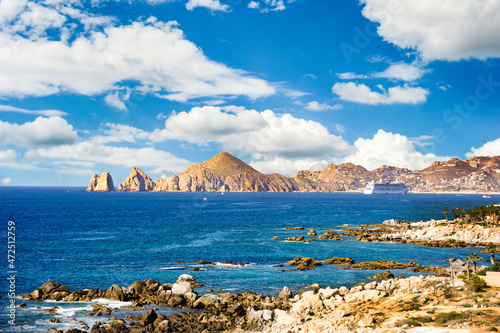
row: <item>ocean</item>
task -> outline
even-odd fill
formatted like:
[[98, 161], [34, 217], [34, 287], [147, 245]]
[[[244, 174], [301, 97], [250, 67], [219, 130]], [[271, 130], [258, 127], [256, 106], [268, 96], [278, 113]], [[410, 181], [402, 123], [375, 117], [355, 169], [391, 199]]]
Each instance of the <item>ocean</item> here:
[[[435, 194], [367, 195], [356, 193], [223, 193], [186, 193], [164, 192], [138, 193], [117, 192], [111, 193], [86, 192], [85, 188], [39, 187], [0, 187], [0, 213], [3, 230], [1, 240], [4, 251], [3, 279], [0, 285], [1, 318], [0, 330], [7, 331], [24, 328], [23, 332], [45, 331], [49, 327], [67, 329], [83, 319], [90, 327], [95, 319], [83, 316], [93, 305], [86, 303], [66, 303], [56, 315], [45, 314], [44, 310], [58, 304], [51, 302], [26, 302], [28, 306], [15, 312], [16, 326], [9, 325], [8, 292], [11, 286], [7, 278], [14, 274], [16, 296], [30, 292], [50, 279], [69, 286], [72, 291], [88, 288], [108, 289], [113, 283], [127, 287], [135, 281], [148, 278], [173, 283], [181, 273], [193, 275], [204, 287], [198, 288], [198, 293], [205, 293], [210, 288], [216, 292], [227, 291], [234, 293], [248, 291], [277, 295], [284, 285], [295, 291], [313, 283], [331, 287], [352, 286], [379, 271], [343, 270], [339, 267], [325, 264], [311, 271], [280, 272], [293, 267], [285, 265], [281, 268], [274, 267], [298, 256], [324, 260], [333, 256], [352, 257], [357, 262], [382, 259], [403, 262], [415, 261], [424, 265], [446, 265], [444, 260], [451, 257], [462, 259], [482, 248], [433, 248], [404, 244], [358, 242], [352, 237], [344, 241], [314, 240], [309, 243], [285, 242], [270, 239], [277, 235], [281, 241], [286, 237], [303, 235], [313, 227], [319, 235], [327, 231], [343, 231], [343, 224], [355, 225], [380, 223], [388, 219], [415, 221], [444, 218], [443, 206], [468, 208], [500, 202], [500, 194], [485, 198], [480, 195]], [[10, 269], [7, 255], [9, 221], [15, 222], [15, 262]], [[222, 264], [223, 261], [248, 262], [244, 267]], [[217, 265], [196, 265], [198, 260], [209, 260]], [[412, 275], [417, 273], [394, 270], [393, 275]], [[61, 319], [61, 324], [47, 323], [54, 316]], [[284, 230], [288, 227], [305, 227], [306, 231]], [[179, 311], [165, 308], [164, 313]], [[115, 302], [111, 307], [126, 306]], [[191, 271], [196, 267], [205, 270]]]

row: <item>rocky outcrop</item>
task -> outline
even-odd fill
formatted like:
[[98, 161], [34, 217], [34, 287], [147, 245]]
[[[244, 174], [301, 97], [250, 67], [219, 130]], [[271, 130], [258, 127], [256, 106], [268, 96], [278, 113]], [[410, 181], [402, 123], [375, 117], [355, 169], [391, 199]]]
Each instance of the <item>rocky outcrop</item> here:
[[147, 191], [151, 191], [155, 189], [155, 184], [150, 177], [143, 172], [143, 171], [136, 167], [131, 170], [130, 174], [124, 182], [119, 185], [118, 191], [129, 191], [134, 192]]
[[105, 172], [100, 176], [97, 174], [93, 174], [89, 183], [88, 187], [85, 191], [107, 192], [114, 192], [115, 190], [113, 182], [111, 175], [107, 172]]

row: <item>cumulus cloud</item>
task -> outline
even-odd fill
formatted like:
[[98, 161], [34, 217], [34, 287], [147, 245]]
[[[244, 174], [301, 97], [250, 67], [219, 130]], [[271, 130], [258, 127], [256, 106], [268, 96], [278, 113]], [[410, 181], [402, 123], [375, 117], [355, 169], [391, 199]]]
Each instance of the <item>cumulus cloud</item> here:
[[204, 107], [196, 107], [188, 112], [182, 112], [171, 116], [165, 121], [165, 130], [156, 130], [152, 135], [152, 139], [156, 141], [171, 139], [182, 140], [198, 144], [213, 142], [221, 144], [223, 148], [229, 151], [247, 154], [266, 154], [290, 158], [317, 158], [327, 155], [332, 156], [338, 153], [346, 153], [350, 147], [341, 137], [330, 134], [324, 126], [317, 122], [296, 118], [289, 114], [277, 115], [271, 110], [260, 112], [253, 110], [240, 110], [236, 113], [225, 112], [220, 107], [206, 106]]
[[71, 143], [78, 141], [78, 136], [72, 125], [69, 124], [65, 119], [58, 117], [49, 117], [51, 118], [38, 117], [33, 122], [29, 122], [22, 124], [17, 124], [0, 121], [0, 140], [6, 143], [11, 143], [20, 146], [32, 146], [45, 145], [49, 146], [60, 145]]
[[497, 139], [486, 143], [484, 145], [478, 148], [473, 147], [471, 148], [471, 152], [466, 153], [466, 157], [469, 158], [476, 156], [496, 156], [500, 155], [500, 138]]
[[433, 154], [423, 154], [417, 151], [415, 145], [410, 139], [403, 135], [399, 134], [394, 134], [380, 129], [372, 139], [368, 139], [360, 138], [354, 142], [355, 152], [341, 159], [340, 162], [349, 162], [360, 165], [369, 170], [373, 170], [383, 165], [387, 165], [415, 170], [423, 169], [427, 167], [435, 161], [440, 160], [448, 160], [448, 157], [437, 156]]
[[257, 1], [250, 1], [250, 2], [247, 7], [251, 9], [257, 9], [261, 6], [260, 5]]
[[[265, 13], [272, 11], [281, 11], [286, 9], [286, 7], [283, 0], [263, 0], [261, 1], [251, 1], [248, 5], [247, 7], [253, 9], [260, 9], [260, 12]], [[289, 1], [290, 4], [293, 1]]]
[[221, 11], [226, 12], [230, 11], [230, 6], [221, 4], [219, 0], [189, 0], [186, 5], [186, 9], [191, 11], [195, 8], [200, 7], [208, 8], [212, 11]]
[[115, 93], [107, 94], [109, 95], [105, 96], [104, 101], [110, 106], [118, 109], [123, 111], [127, 111], [127, 108], [124, 102], [120, 98], [117, 91]]
[[297, 170], [319, 170], [323, 169], [331, 162], [326, 159], [298, 158], [289, 159], [278, 156], [263, 156], [253, 156], [251, 162], [249, 163], [252, 167], [261, 172], [266, 174], [277, 173], [290, 177], [296, 174]]
[[378, 34], [387, 41], [403, 49], [416, 49], [425, 60], [440, 60], [457, 61], [463, 59], [477, 58], [482, 60], [500, 56], [500, 2], [496, 0], [448, 0], [444, 1], [426, 0], [413, 1], [409, 0], [398, 1], [388, 0], [362, 0], [364, 7], [361, 13], [369, 20], [379, 23]]
[[365, 104], [377, 105], [380, 104], [417, 104], [425, 102], [429, 93], [429, 90], [418, 87], [411, 87], [407, 85], [391, 87], [386, 92], [382, 87], [383, 93], [373, 91], [367, 86], [363, 84], [357, 84], [353, 82], [348, 82], [346, 83], [336, 83], [332, 88], [332, 92], [337, 95], [343, 100]]
[[67, 113], [57, 110], [31, 110], [5, 105], [0, 105], [0, 112], [11, 112], [42, 116], [51, 117], [61, 117], [67, 115]]
[[[252, 76], [245, 72], [208, 59], [199, 47], [187, 40], [175, 21], [164, 23], [152, 17], [145, 22], [136, 22], [123, 26], [112, 26], [109, 22], [100, 29], [89, 30], [79, 35], [73, 32], [66, 23], [59, 29], [61, 39], [47, 38], [38, 33], [29, 38], [25, 37], [20, 28], [12, 32], [17, 23], [26, 28], [20, 15], [0, 32], [0, 96], [16, 97], [33, 96], [45, 96], [62, 92], [68, 92], [86, 95], [96, 95], [115, 90], [116, 85], [125, 82], [132, 82], [138, 92], [154, 94], [165, 99], [182, 102], [196, 98], [226, 96], [246, 96], [252, 100], [271, 95], [276, 92], [275, 87], [264, 80]], [[105, 101], [111, 105], [124, 110], [123, 100], [114, 94], [108, 94]], [[39, 22], [40, 29], [46, 29], [47, 25]]]
[[65, 145], [49, 148], [43, 148], [28, 150], [25, 154], [26, 159], [35, 163], [53, 161], [63, 165], [78, 163], [78, 164], [87, 163], [98, 164], [100, 163], [127, 167], [131, 167], [139, 165], [144, 167], [167, 168], [176, 172], [182, 171], [193, 163], [187, 160], [175, 156], [167, 152], [156, 149], [152, 147], [144, 148], [136, 148], [108, 146], [94, 142], [88, 141], [78, 143], [71, 145]]
[[18, 154], [14, 151], [16, 150], [9, 149], [9, 150], [0, 151], [0, 164], [9, 163], [14, 163], [16, 159], [17, 155]]
[[331, 105], [326, 103], [320, 103], [316, 101], [311, 101], [304, 107], [307, 109], [313, 111], [335, 110], [338, 110], [343, 108], [344, 107], [340, 104]]

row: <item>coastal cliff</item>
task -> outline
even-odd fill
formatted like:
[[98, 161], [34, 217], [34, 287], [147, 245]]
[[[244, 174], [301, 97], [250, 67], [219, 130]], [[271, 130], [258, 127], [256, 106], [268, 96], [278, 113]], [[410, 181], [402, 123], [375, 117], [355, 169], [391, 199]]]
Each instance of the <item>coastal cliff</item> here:
[[115, 190], [112, 178], [109, 172], [104, 172], [100, 177], [97, 173], [92, 176], [87, 189], [85, 190], [87, 191], [104, 192], [114, 192]]
[[131, 170], [130, 174], [123, 183], [119, 184], [118, 191], [129, 191], [133, 192], [146, 191], [151, 191], [155, 188], [155, 184], [150, 177], [143, 172], [143, 171], [136, 167]]
[[292, 180], [284, 176], [277, 174], [266, 175], [259, 172], [247, 164], [226, 152], [222, 152], [211, 159], [199, 164], [190, 167], [178, 175], [174, 175], [167, 179], [157, 178], [156, 185], [154, 191], [166, 191], [207, 192], [223, 191], [240, 192], [248, 191], [263, 192], [287, 192], [294, 191], [296, 188]]

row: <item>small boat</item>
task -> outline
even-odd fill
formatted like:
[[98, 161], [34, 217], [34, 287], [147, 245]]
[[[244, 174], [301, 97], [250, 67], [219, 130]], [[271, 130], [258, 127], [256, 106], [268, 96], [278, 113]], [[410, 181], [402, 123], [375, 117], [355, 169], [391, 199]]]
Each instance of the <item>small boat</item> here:
[[484, 195], [481, 197], [486, 198], [491, 198], [491, 196], [489, 195]]
[[208, 199], [206, 197], [202, 200], [206, 201]]

